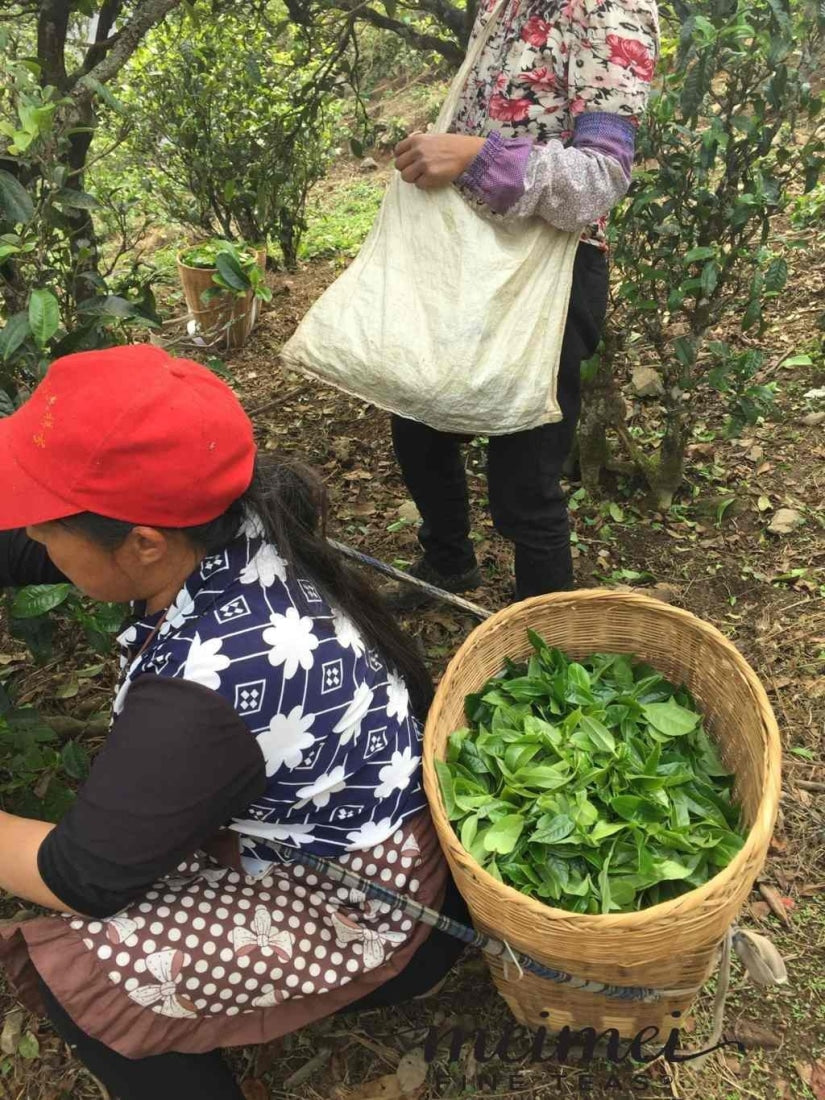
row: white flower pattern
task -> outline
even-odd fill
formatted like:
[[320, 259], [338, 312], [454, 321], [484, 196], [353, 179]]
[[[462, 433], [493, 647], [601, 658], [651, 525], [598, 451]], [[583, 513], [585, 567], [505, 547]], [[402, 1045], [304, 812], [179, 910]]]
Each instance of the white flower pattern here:
[[219, 638], [211, 638], [202, 642], [200, 636], [196, 632], [187, 656], [183, 672], [184, 679], [199, 683], [212, 690], [219, 690], [221, 682], [219, 673], [230, 666], [230, 657], [220, 653], [224, 642]]
[[240, 584], [247, 585], [258, 581], [264, 589], [272, 587], [277, 579], [282, 583], [286, 582], [287, 574], [286, 563], [275, 548], [269, 544], [263, 544], [249, 563], [240, 573]]
[[283, 666], [283, 675], [287, 680], [295, 676], [299, 668], [307, 671], [312, 667], [314, 660], [313, 653], [317, 649], [319, 641], [313, 630], [314, 626], [312, 618], [301, 616], [295, 607], [289, 607], [284, 614], [275, 613], [270, 616], [270, 625], [263, 632], [263, 642], [271, 648], [267, 659], [275, 667]]
[[366, 650], [366, 645], [358, 629], [348, 616], [338, 609], [333, 607], [332, 611], [333, 625], [337, 641], [344, 648], [350, 648], [358, 657], [363, 656]]
[[395, 672], [391, 671], [388, 674], [387, 697], [388, 695], [387, 712], [388, 718], [406, 719], [409, 713], [409, 693], [403, 680]]
[[374, 693], [367, 684], [361, 683], [358, 687], [352, 700], [344, 714], [333, 728], [333, 733], [340, 734], [341, 745], [346, 745], [351, 741], [356, 742], [360, 733], [363, 722], [373, 703]]
[[303, 753], [313, 745], [315, 739], [310, 730], [315, 720], [315, 715], [303, 713], [298, 705], [286, 715], [275, 714], [270, 721], [268, 730], [256, 738], [264, 756], [267, 778], [276, 774], [284, 765], [291, 770], [300, 765]]
[[368, 821], [358, 829], [347, 834], [347, 838], [349, 842], [349, 847], [353, 850], [369, 849], [382, 843], [395, 832], [398, 824], [386, 816], [377, 822]]
[[295, 793], [300, 801], [295, 808], [302, 808], [310, 800], [316, 808], [323, 808], [328, 804], [332, 795], [345, 789], [346, 785], [345, 779], [346, 773], [343, 765], [339, 765], [326, 774], [320, 776], [310, 785], [301, 788]]
[[413, 756], [411, 750], [408, 745], [401, 753], [397, 752], [393, 753], [390, 763], [381, 768], [379, 772], [380, 785], [375, 790], [376, 798], [383, 800], [390, 796], [393, 792], [407, 788], [421, 761], [420, 756]]
[[194, 599], [185, 585], [177, 595], [167, 611], [159, 628], [159, 634], [165, 635], [180, 628], [195, 614], [195, 606]]

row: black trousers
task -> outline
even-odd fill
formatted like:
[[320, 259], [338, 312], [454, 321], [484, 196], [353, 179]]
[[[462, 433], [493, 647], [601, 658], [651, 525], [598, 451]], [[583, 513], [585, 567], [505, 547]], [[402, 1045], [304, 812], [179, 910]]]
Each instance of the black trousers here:
[[[48, 1016], [54, 1028], [84, 1064], [105, 1086], [115, 1100], [243, 1100], [243, 1094], [218, 1050], [200, 1054], [168, 1053], [136, 1059], [126, 1058], [85, 1033], [75, 1023], [41, 978], [40, 988]], [[363, 1011], [402, 1003], [429, 991], [447, 974], [462, 953], [463, 944], [442, 932], [433, 930], [401, 973], [360, 1000], [344, 1008], [343, 1013]], [[469, 915], [463, 900], [450, 878], [441, 912], [464, 924], [469, 924]]]
[[[580, 409], [580, 366], [598, 347], [607, 307], [608, 277], [606, 255], [590, 244], [580, 244], [575, 260], [571, 298], [564, 334], [558, 380], [558, 400], [564, 417], [560, 423], [489, 439], [487, 472], [490, 510], [497, 532], [514, 543], [517, 598], [572, 588], [573, 576], [567, 503], [560, 485], [561, 471], [572, 446]], [[404, 480], [423, 520], [418, 536], [428, 563], [443, 575], [463, 573], [476, 564], [471, 540], [467, 483], [460, 447], [472, 437], [442, 433], [420, 423], [394, 416], [392, 420], [393, 446]]]

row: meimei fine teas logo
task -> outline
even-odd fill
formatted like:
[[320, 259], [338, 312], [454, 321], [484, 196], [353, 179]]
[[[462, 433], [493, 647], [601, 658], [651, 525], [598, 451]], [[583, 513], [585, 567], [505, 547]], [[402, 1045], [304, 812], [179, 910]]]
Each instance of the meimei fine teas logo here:
[[[476, 1062], [485, 1063], [495, 1058], [507, 1063], [548, 1063], [567, 1064], [574, 1050], [581, 1048], [581, 1056], [575, 1060], [579, 1066], [590, 1066], [598, 1056], [616, 1066], [635, 1063], [641, 1065], [661, 1059], [666, 1063], [675, 1064], [691, 1061], [727, 1046], [734, 1046], [742, 1054], [745, 1048], [740, 1040], [725, 1038], [708, 1048], [696, 1051], [679, 1051], [681, 1033], [676, 1027], [671, 1029], [661, 1049], [651, 1051], [650, 1046], [661, 1038], [658, 1027], [645, 1027], [630, 1040], [623, 1052], [619, 1031], [612, 1027], [599, 1032], [593, 1027], [585, 1027], [575, 1030], [566, 1025], [556, 1034], [543, 1027], [532, 1030], [511, 1022], [500, 1035], [494, 1035], [483, 1028], [470, 1032], [458, 1025], [441, 1031], [438, 1027], [430, 1027], [424, 1045], [424, 1058], [428, 1063], [434, 1061], [440, 1044], [445, 1041], [449, 1044], [449, 1062], [459, 1062], [465, 1043], [471, 1043]], [[676, 1020], [681, 1014], [677, 1011], [671, 1014]]]
[[54, 426], [54, 419], [53, 408], [58, 399], [56, 395], [45, 394], [45, 408], [40, 423], [39, 430], [32, 436], [34, 444], [41, 448], [45, 448], [47, 444], [47, 434], [51, 431]]

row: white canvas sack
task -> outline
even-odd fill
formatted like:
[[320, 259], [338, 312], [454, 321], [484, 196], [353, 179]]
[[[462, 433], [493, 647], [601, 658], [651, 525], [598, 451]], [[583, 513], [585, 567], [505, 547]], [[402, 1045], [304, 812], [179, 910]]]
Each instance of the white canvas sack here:
[[[480, 216], [454, 187], [420, 191], [395, 172], [376, 220], [357, 258], [314, 304], [282, 351], [282, 363], [380, 407], [442, 431], [478, 435], [504, 435], [562, 419], [556, 396], [558, 367], [579, 235], [559, 231], [537, 217], [506, 224]], [[466, 80], [477, 61], [504, 4], [500, 0], [483, 33], [478, 36], [452, 86], [434, 128], [436, 133], [446, 133]]]

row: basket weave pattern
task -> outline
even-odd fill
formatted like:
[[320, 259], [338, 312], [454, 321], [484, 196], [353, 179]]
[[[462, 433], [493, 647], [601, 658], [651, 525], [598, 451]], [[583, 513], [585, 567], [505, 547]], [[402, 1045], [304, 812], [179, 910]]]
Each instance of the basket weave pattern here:
[[[530, 1027], [614, 1027], [627, 1038], [650, 1026], [666, 1032], [678, 1023], [671, 1013], [685, 1013], [713, 969], [718, 945], [742, 906], [765, 859], [776, 816], [781, 782], [780, 740], [773, 712], [758, 678], [739, 652], [719, 631], [684, 611], [637, 594], [592, 590], [537, 597], [504, 609], [475, 629], [452, 660], [438, 688], [424, 735], [424, 782], [439, 839], [459, 888], [479, 929], [493, 934], [549, 966], [583, 977], [624, 986], [645, 986], [666, 992], [657, 1003], [617, 1001], [517, 971], [487, 957], [494, 981], [519, 1022]], [[448, 735], [465, 725], [464, 697], [503, 669], [505, 657], [524, 658], [532, 651], [526, 633], [528, 626], [576, 660], [599, 652], [631, 653], [692, 692], [726, 766], [735, 774], [735, 792], [749, 830], [745, 845], [730, 864], [702, 886], [674, 899], [638, 912], [583, 916], [546, 905], [496, 881], [465, 852], [447, 819], [434, 764], [445, 758]]]

